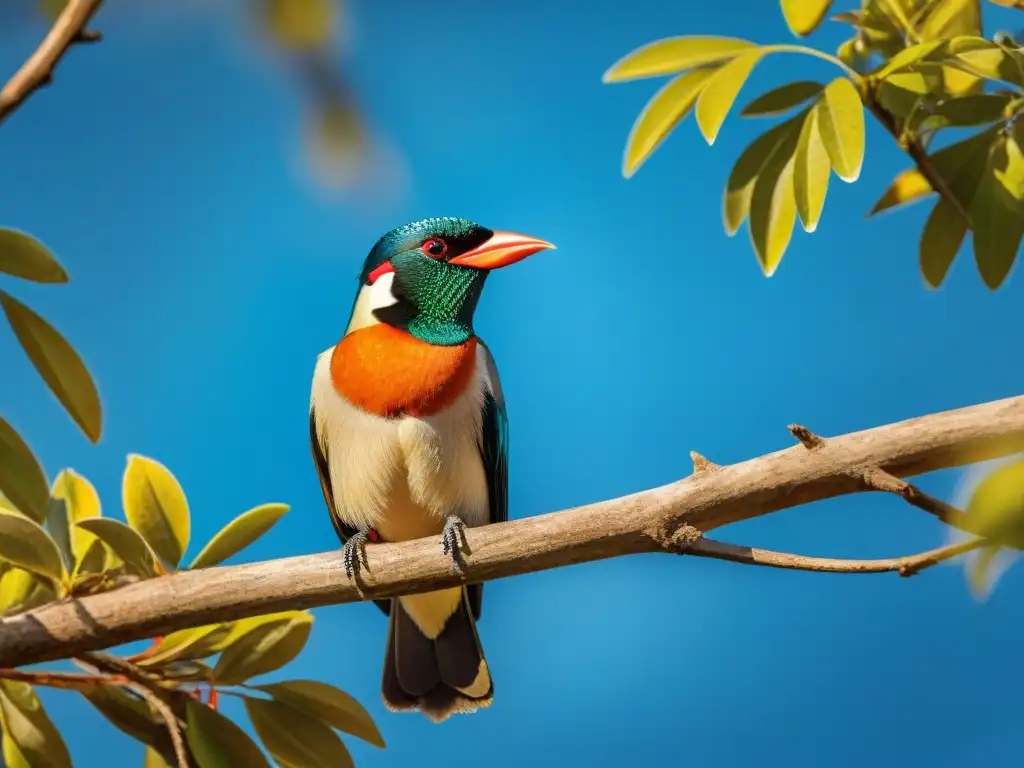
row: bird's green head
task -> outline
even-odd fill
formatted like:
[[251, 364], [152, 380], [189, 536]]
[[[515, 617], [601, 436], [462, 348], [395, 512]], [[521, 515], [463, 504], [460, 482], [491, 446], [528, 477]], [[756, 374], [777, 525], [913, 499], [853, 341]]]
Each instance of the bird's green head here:
[[379, 321], [403, 329], [429, 343], [439, 345], [456, 345], [464, 343], [473, 335], [473, 315], [486, 278], [490, 271], [514, 263], [542, 250], [554, 248], [552, 244], [535, 238], [508, 232], [490, 230], [469, 220], [457, 218], [428, 218], [393, 229], [378, 240], [367, 257], [360, 276], [360, 289], [349, 330]]

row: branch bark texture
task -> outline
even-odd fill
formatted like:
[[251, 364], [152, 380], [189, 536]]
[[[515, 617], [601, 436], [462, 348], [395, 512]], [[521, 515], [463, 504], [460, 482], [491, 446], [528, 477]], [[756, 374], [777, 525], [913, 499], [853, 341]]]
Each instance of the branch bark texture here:
[[[691, 477], [632, 495], [557, 512], [468, 530], [464, 559], [465, 581], [477, 582], [629, 554], [652, 552], [692, 554], [772, 566], [843, 572], [915, 571], [960, 552], [938, 551], [856, 567], [857, 561], [838, 561], [772, 553], [706, 540], [702, 535], [718, 527], [814, 501], [871, 489], [898, 494], [910, 503], [948, 521], [954, 511], [899, 478], [1024, 451], [1024, 396], [930, 415], [833, 438], [822, 438], [801, 427], [789, 427], [801, 444], [734, 465], [719, 466], [699, 457]], [[463, 582], [435, 537], [398, 544], [369, 545], [366, 562], [354, 584], [346, 578], [338, 551], [250, 564], [184, 572], [141, 582], [105, 593], [54, 603], [0, 621], [0, 667], [11, 667], [67, 657], [189, 627], [284, 610], [306, 608], [427, 591]]]
[[99, 8], [103, 0], [68, 0], [51, 29], [34, 53], [0, 91], [0, 122], [2, 122], [31, 96], [37, 90], [51, 81], [56, 66], [71, 46], [78, 42], [93, 42], [99, 39], [99, 34], [86, 29], [87, 24]]

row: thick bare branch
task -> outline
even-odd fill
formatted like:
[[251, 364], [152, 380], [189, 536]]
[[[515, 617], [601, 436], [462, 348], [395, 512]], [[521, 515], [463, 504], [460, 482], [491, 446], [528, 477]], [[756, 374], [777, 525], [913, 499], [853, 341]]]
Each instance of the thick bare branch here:
[[[1024, 396], [916, 418], [822, 441], [811, 450], [799, 445], [737, 464], [717, 467], [659, 488], [559, 512], [468, 530], [465, 560], [466, 581], [484, 581], [577, 563], [642, 552], [685, 552], [705, 533], [724, 525], [822, 499], [868, 490], [864, 472], [874, 467], [898, 478], [1024, 451]], [[462, 582], [436, 538], [401, 543], [371, 545], [357, 586], [347, 580], [336, 552], [188, 572], [149, 580], [109, 592], [55, 603], [0, 621], [0, 667], [22, 665], [66, 657], [188, 627], [288, 609], [306, 608], [426, 591]]]
[[0, 91], [0, 123], [26, 101], [29, 96], [52, 79], [54, 69], [69, 48], [76, 42], [92, 42], [99, 39], [99, 34], [87, 30], [86, 26], [101, 4], [103, 0], [69, 0], [45, 38], [33, 54]]

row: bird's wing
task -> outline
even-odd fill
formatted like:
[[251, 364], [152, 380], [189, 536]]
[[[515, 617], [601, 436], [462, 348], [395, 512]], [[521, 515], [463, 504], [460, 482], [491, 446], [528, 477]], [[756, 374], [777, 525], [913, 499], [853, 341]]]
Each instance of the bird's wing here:
[[[309, 420], [311, 451], [324, 498], [327, 506], [332, 524], [342, 544], [356, 534], [359, 530], [343, 522], [337, 514], [335, 504], [326, 449], [321, 440], [318, 432], [315, 411], [311, 404]], [[390, 611], [390, 600], [375, 600], [376, 605], [387, 615]]]
[[[480, 341], [485, 373], [481, 439], [479, 446], [481, 459], [483, 463], [488, 490], [489, 506], [489, 523], [503, 522], [508, 519], [508, 424], [505, 403], [498, 373], [493, 357], [484, 343]], [[470, 585], [467, 591], [474, 618], [479, 618], [482, 607], [482, 584]]]

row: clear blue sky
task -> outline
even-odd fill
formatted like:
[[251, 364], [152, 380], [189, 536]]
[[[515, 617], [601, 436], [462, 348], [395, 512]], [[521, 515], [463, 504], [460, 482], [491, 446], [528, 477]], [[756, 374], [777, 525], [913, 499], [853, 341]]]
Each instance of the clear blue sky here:
[[[313, 360], [343, 331], [360, 262], [376, 238], [392, 226], [429, 215], [454, 215], [547, 238], [560, 246], [489, 280], [477, 319], [501, 366], [511, 422], [511, 517], [520, 518], [646, 488], [689, 474], [689, 448], [726, 463], [786, 447], [791, 421], [831, 434], [1021, 393], [1024, 359], [1008, 342], [1020, 322], [1024, 285], [1019, 268], [997, 294], [984, 289], [965, 248], [941, 292], [926, 291], [918, 272], [915, 243], [927, 206], [866, 221], [864, 215], [903, 161], [890, 139], [872, 125], [863, 179], [853, 187], [833, 180], [822, 224], [812, 237], [799, 232], [775, 277], [762, 277], [744, 232], [729, 240], [721, 231], [720, 194], [734, 158], [762, 124], [730, 122], [710, 149], [689, 120], [631, 182], [619, 176], [622, 146], [633, 119], [658, 83], [603, 86], [599, 77], [610, 63], [639, 44], [668, 34], [727, 33], [766, 43], [789, 39], [775, 2], [697, 3], [609, 0], [353, 2], [351, 72], [370, 120], [402, 157], [405, 183], [385, 178], [374, 203], [331, 198], [313, 188], [297, 163], [301, 107], [288, 80], [257, 54], [234, 11], [135, 11], [115, 0], [99, 18], [105, 42], [72, 52], [54, 83], [0, 129], [0, 223], [30, 230], [54, 248], [73, 277], [65, 288], [4, 283], [66, 331], [96, 372], [107, 413], [103, 442], [90, 447], [36, 378], [6, 330], [0, 332], [0, 407], [30, 439], [51, 473], [70, 465], [95, 481], [111, 514], [118, 514], [120, 474], [129, 451], [156, 457], [177, 474], [191, 498], [197, 546], [235, 514], [262, 501], [287, 501], [294, 510], [245, 557], [259, 559], [321, 551], [336, 544], [308, 453], [306, 412]], [[435, 726], [418, 716], [387, 714], [378, 693], [386, 623], [366, 604], [320, 609], [307, 651], [279, 676], [320, 678], [347, 689], [369, 707], [390, 746], [384, 753], [349, 740], [360, 766], [562, 765], [813, 766], [1017, 766], [1022, 762], [1024, 567], [1010, 570], [987, 605], [972, 601], [957, 567], [938, 568], [915, 579], [800, 574], [668, 556], [641, 556], [567, 568], [490, 584], [481, 630], [497, 685], [492, 709]], [[944, 541], [940, 526], [894, 499], [860, 496], [789, 511], [722, 532], [739, 543], [831, 556], [881, 557], [930, 548]], [[140, 764], [141, 750], [68, 693], [45, 697], [81, 767]], [[762, 64], [741, 100], [786, 79], [832, 75], [828, 65], [791, 55]], [[43, 31], [9, 14], [0, 25], [0, 71], [13, 72]], [[922, 480], [931, 491], [950, 497], [958, 475], [948, 472]], [[833, 24], [814, 41], [833, 47], [843, 31]], [[1017, 20], [986, 5], [990, 20]]]

